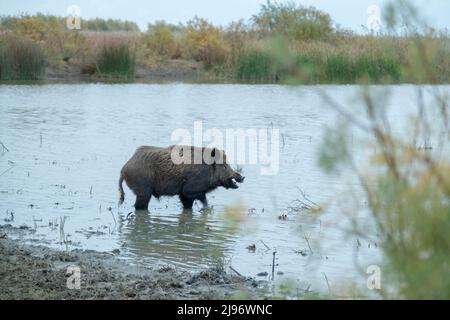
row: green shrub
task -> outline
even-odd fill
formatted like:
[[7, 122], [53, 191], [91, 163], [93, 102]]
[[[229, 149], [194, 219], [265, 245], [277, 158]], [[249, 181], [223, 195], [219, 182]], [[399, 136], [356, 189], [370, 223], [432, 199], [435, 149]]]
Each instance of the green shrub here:
[[[381, 269], [381, 286], [378, 291], [382, 298], [397, 299], [439, 299], [448, 300], [450, 296], [450, 257], [450, 163], [448, 155], [450, 114], [447, 89], [427, 86], [413, 87], [405, 105], [408, 109], [405, 126], [393, 123], [397, 119], [390, 116], [390, 90], [386, 87], [379, 88], [366, 86], [361, 87], [360, 99], [354, 112], [327, 94], [327, 102], [342, 115], [335, 128], [325, 131], [323, 144], [319, 152], [319, 163], [326, 172], [341, 173], [347, 168], [357, 178], [365, 196], [364, 202], [354, 201], [356, 195], [351, 192], [341, 201], [354, 203], [356, 207], [347, 209], [350, 220], [349, 235], [356, 238], [365, 237], [370, 241], [376, 241], [382, 252]], [[433, 45], [436, 39], [417, 36], [417, 30], [413, 28], [408, 51], [412, 54], [406, 63], [402, 60], [402, 74], [410, 74], [416, 82], [435, 83], [441, 72], [436, 67], [436, 49]], [[358, 55], [352, 68], [353, 75], [367, 73], [376, 78], [386, 74], [399, 76], [399, 62], [393, 57]], [[417, 15], [418, 11], [408, 1], [394, 1], [388, 9], [388, 26], [417, 26], [422, 20]], [[330, 70], [345, 71], [348, 62], [341, 57], [331, 60]], [[372, 155], [368, 161], [362, 161], [353, 151], [362, 147], [364, 155]], [[353, 137], [360, 137], [355, 144]], [[439, 43], [445, 43], [444, 39], [439, 39]], [[359, 112], [363, 105], [364, 113]]]
[[272, 2], [268, 0], [265, 5], [262, 5], [259, 13], [253, 16], [253, 21], [259, 31], [265, 35], [275, 33], [285, 36], [291, 40], [325, 39], [334, 33], [331, 19], [329, 15], [312, 7], [305, 7], [297, 5], [293, 2], [283, 3]]
[[[416, 104], [412, 101], [411, 110], [420, 110], [410, 115], [413, 125], [407, 128], [409, 132], [404, 140], [403, 135], [393, 133], [387, 120], [388, 111], [381, 108], [387, 103], [379, 94], [386, 95], [386, 89], [378, 91], [364, 87], [362, 94], [365, 112], [365, 117], [342, 116], [347, 120], [333, 130], [327, 130], [322, 148], [319, 152], [319, 163], [326, 172], [340, 173], [344, 167], [350, 168], [358, 178], [368, 203], [362, 207], [356, 207], [349, 217], [353, 228], [349, 233], [356, 237], [366, 236], [378, 242], [383, 253], [381, 295], [386, 298], [417, 299], [450, 299], [450, 280], [448, 273], [450, 262], [448, 255], [450, 248], [450, 163], [447, 158], [438, 156], [449, 141], [449, 136], [442, 136], [443, 140], [427, 148], [421, 148], [415, 138], [430, 134], [434, 137], [448, 126], [449, 116], [448, 104], [444, 104], [433, 119], [422, 116], [425, 112], [431, 114], [435, 106], [431, 104], [425, 105], [421, 97], [425, 89], [421, 87]], [[372, 137], [366, 143], [378, 151], [370, 159], [370, 166], [365, 169], [357, 162], [348, 138], [350, 133], [357, 129], [363, 130], [365, 137]], [[436, 91], [432, 93], [434, 101], [443, 101], [447, 94]], [[360, 212], [369, 213], [368, 221], [375, 222], [368, 225], [360, 220]], [[367, 121], [367, 127], [361, 125], [362, 121]], [[381, 106], [379, 100], [385, 101]]]

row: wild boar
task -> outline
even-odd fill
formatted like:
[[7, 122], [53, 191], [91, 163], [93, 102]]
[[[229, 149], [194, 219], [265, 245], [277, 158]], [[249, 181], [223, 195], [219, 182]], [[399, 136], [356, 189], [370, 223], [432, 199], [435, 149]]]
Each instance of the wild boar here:
[[[122, 168], [119, 181], [119, 189], [120, 197], [119, 204], [123, 203], [125, 197], [122, 185], [124, 180], [128, 186], [136, 195], [135, 210], [146, 210], [152, 196], [158, 198], [162, 196], [178, 196], [185, 210], [191, 209], [195, 200], [201, 201], [204, 207], [208, 205], [206, 194], [220, 187], [235, 189], [239, 188], [236, 182], [241, 183], [245, 180], [241, 174], [233, 170], [227, 162], [225, 153], [217, 148], [211, 148], [173, 145], [165, 148], [150, 146], [140, 146], [134, 154]], [[184, 161], [173, 161], [183, 157]]]

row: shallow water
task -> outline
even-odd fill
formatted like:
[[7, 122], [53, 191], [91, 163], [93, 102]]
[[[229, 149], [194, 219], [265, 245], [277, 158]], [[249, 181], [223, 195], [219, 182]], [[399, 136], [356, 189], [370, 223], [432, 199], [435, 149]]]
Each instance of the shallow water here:
[[[336, 113], [325, 104], [319, 92], [325, 92], [345, 106], [356, 105], [352, 111], [358, 113], [359, 102], [355, 99], [360, 89], [356, 86], [305, 86], [206, 84], [49, 84], [45, 85], [0, 85], [0, 140], [9, 151], [0, 150], [0, 224], [26, 225], [37, 230], [29, 240], [63, 249], [81, 248], [105, 251], [120, 249], [119, 257], [134, 264], [159, 265], [172, 265], [182, 269], [200, 269], [216, 264], [219, 257], [243, 275], [254, 276], [261, 272], [267, 272], [265, 279], [271, 279], [273, 255], [276, 250], [275, 280], [292, 279], [303, 288], [310, 286], [310, 290], [325, 290], [354, 283], [364, 288], [366, 279], [364, 272], [368, 265], [381, 261], [377, 242], [346, 236], [346, 211], [352, 204], [365, 205], [355, 178], [347, 170], [338, 176], [328, 176], [317, 166], [317, 149], [320, 145], [324, 128], [336, 124]], [[134, 195], [126, 188], [126, 203], [118, 209], [117, 185], [120, 169], [137, 147], [143, 144], [165, 146], [172, 144], [171, 135], [175, 129], [184, 128], [192, 132], [194, 122], [202, 120], [204, 129], [249, 128], [279, 129], [281, 134], [279, 173], [272, 176], [261, 175], [259, 165], [242, 165], [246, 179], [238, 190], [218, 189], [209, 196], [212, 211], [200, 211], [198, 204], [192, 214], [183, 213], [177, 198], [152, 199], [148, 213], [133, 211]], [[415, 95], [415, 86], [373, 87], [380, 97], [387, 97], [385, 90], [390, 90], [390, 100], [379, 99], [380, 104], [390, 106], [389, 118], [400, 133], [408, 122]], [[289, 210], [301, 196], [299, 188], [312, 200], [325, 208], [325, 213], [314, 219], [309, 213]], [[353, 152], [363, 167], [368, 150], [355, 142]], [[256, 243], [255, 252], [246, 248]], [[358, 133], [348, 138], [357, 141]], [[287, 220], [278, 218], [286, 212]]]

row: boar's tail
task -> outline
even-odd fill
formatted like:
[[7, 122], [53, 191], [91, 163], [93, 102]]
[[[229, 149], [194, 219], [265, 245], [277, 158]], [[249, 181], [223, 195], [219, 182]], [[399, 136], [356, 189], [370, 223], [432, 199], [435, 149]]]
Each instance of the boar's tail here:
[[124, 178], [124, 175], [121, 173], [118, 186], [119, 186], [119, 192], [120, 196], [119, 201], [119, 206], [124, 202], [124, 198], [125, 196], [124, 191], [122, 186]]

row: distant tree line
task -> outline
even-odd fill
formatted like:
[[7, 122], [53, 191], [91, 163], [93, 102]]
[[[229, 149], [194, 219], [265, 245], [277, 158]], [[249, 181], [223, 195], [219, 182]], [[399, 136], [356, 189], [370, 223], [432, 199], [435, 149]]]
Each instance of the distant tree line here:
[[[9, 15], [0, 17], [0, 31], [25, 31], [34, 28], [38, 30], [48, 29], [49, 30], [60, 30], [66, 28], [66, 17], [51, 15], [47, 15], [40, 13], [33, 15], [21, 14], [23, 15], [13, 16]], [[137, 24], [131, 21], [118, 19], [112, 19], [94, 18], [92, 19], [81, 19], [81, 29], [91, 31], [133, 31], [138, 32], [140, 30]]]

